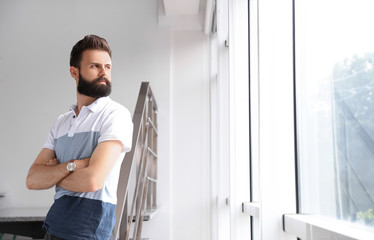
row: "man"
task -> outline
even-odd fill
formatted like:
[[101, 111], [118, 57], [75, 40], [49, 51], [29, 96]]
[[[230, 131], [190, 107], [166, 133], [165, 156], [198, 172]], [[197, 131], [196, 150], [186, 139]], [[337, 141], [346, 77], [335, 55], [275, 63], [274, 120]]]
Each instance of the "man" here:
[[71, 51], [70, 62], [70, 74], [76, 80], [77, 88], [77, 104], [72, 106], [70, 111], [60, 116], [50, 131], [49, 135], [41, 151], [32, 165], [27, 176], [26, 184], [29, 189], [46, 189], [56, 186], [55, 200], [47, 215], [43, 226], [47, 232], [45, 239], [65, 239], [69, 240], [96, 239], [109, 239], [115, 222], [115, 212], [116, 196], [120, 167], [125, 154], [131, 147], [133, 126], [130, 113], [125, 107], [111, 100], [108, 96], [111, 91], [111, 51], [105, 39], [94, 35], [89, 35], [78, 41]]

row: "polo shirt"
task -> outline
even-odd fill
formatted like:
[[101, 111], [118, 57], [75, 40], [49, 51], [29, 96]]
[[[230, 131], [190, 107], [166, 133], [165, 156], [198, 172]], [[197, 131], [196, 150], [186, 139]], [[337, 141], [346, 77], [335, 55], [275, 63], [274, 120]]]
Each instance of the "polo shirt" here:
[[67, 113], [60, 115], [55, 124], [51, 129], [43, 148], [54, 150], [60, 163], [64, 163], [73, 159], [77, 160], [87, 158], [91, 156], [97, 145], [101, 142], [111, 140], [117, 140], [122, 142], [123, 148], [122, 152], [105, 181], [103, 188], [95, 192], [72, 192], [56, 185], [55, 191], [54, 202], [48, 213], [43, 226], [47, 232], [60, 238], [72, 240], [95, 239], [109, 239], [115, 222], [115, 208], [117, 201], [117, 188], [120, 170], [123, 159], [126, 152], [130, 151], [132, 143], [132, 139], [133, 125], [129, 111], [123, 106], [107, 97], [103, 97], [98, 99], [89, 106], [83, 106], [77, 117], [74, 111], [77, 105], [73, 105]]

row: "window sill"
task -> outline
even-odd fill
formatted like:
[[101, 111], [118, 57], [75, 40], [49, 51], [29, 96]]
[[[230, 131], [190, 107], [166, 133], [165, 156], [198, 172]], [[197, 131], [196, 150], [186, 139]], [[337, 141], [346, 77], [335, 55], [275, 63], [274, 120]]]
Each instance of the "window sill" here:
[[360, 239], [374, 239], [374, 228], [370, 228], [363, 226], [342, 221], [332, 219], [324, 217], [313, 215], [289, 214], [285, 214], [283, 217], [283, 221], [284, 231], [288, 233], [292, 234], [304, 240], [319, 239], [337, 239], [341, 240]]

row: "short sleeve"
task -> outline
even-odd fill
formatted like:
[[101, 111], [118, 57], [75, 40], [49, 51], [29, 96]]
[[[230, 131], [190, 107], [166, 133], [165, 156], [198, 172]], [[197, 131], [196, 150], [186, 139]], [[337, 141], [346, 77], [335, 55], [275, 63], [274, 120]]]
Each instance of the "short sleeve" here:
[[123, 145], [123, 152], [127, 152], [131, 151], [132, 143], [133, 123], [132, 122], [131, 115], [128, 110], [124, 108], [120, 108], [110, 114], [103, 123], [100, 133], [100, 136], [98, 140], [98, 143], [111, 140], [116, 140], [120, 141]]
[[42, 148], [49, 148], [47, 149], [55, 150], [54, 143], [54, 128], [53, 126], [50, 130], [46, 140]]

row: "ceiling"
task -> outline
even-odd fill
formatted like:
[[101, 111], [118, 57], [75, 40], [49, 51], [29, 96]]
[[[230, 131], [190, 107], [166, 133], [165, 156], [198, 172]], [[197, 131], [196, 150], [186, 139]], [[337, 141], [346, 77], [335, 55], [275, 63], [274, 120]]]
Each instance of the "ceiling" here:
[[171, 16], [190, 15], [197, 15], [201, 9], [200, 4], [206, 1], [202, 0], [162, 0], [164, 5], [165, 13], [166, 16]]
[[159, 0], [159, 24], [165, 26], [171, 26], [173, 30], [194, 30], [203, 31], [207, 34], [211, 33], [210, 32], [213, 17], [213, 9], [215, 4], [215, 0]]

